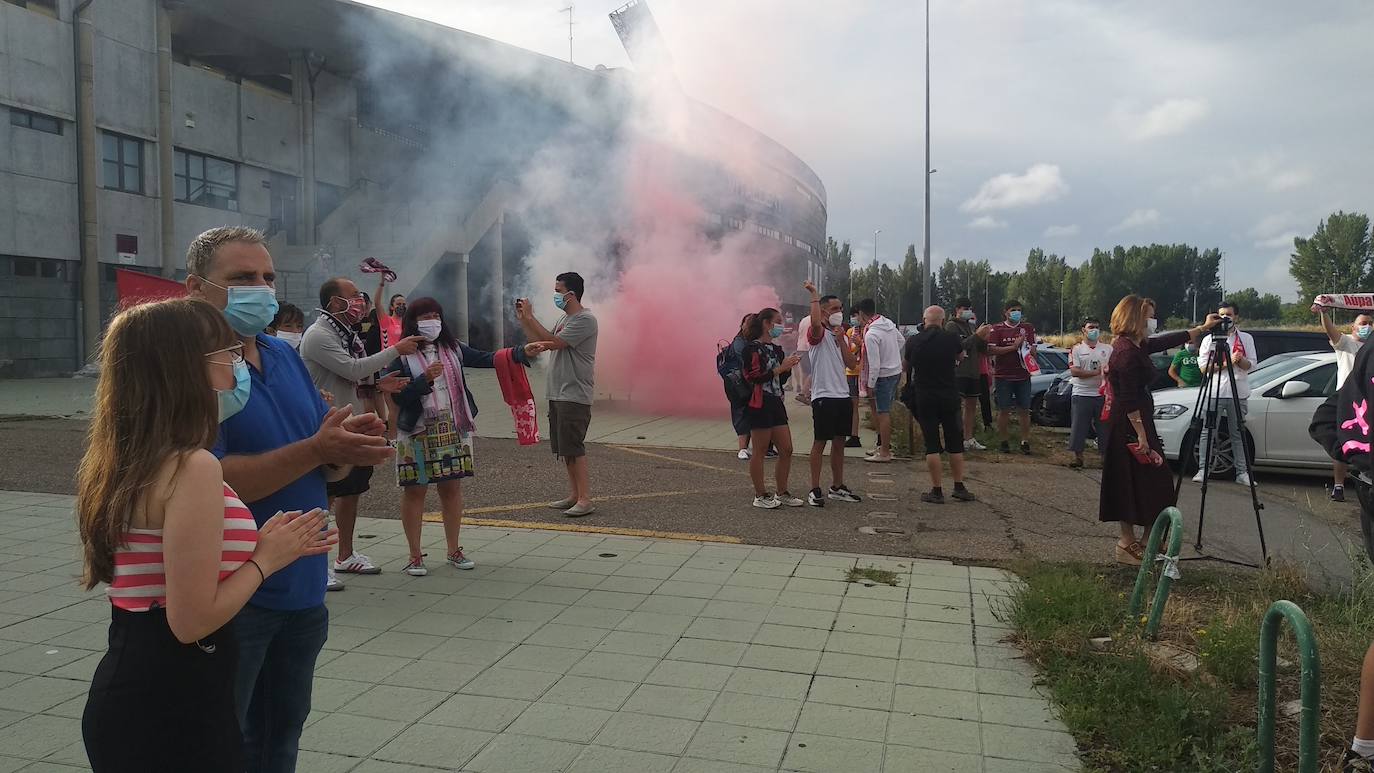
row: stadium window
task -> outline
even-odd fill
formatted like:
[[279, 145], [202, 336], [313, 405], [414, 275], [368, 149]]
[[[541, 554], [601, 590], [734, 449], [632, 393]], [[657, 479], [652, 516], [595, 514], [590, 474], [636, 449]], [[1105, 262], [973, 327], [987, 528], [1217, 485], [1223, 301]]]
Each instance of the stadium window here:
[[19, 277], [36, 277], [38, 274], [37, 259], [16, 257], [12, 259], [13, 275]]
[[15, 108], [10, 108], [10, 121], [12, 125], [58, 135], [62, 135], [62, 120]]
[[59, 19], [56, 0], [4, 0], [10, 4], [50, 17], [54, 19]]
[[194, 152], [176, 149], [174, 153], [174, 199], [181, 202], [238, 212], [237, 189], [237, 165], [232, 162]]
[[102, 184], [104, 188], [139, 194], [143, 194], [143, 142], [137, 139], [105, 131], [101, 131], [102, 149]]

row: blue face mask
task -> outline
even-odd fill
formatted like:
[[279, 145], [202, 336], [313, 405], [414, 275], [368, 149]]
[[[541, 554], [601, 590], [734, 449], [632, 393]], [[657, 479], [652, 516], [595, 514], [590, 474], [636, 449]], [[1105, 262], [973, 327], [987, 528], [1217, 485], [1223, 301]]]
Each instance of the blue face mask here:
[[1356, 328], [1356, 332], [1358, 339], [1362, 341], [1368, 339], [1371, 333], [1371, 325], [1361, 325]]
[[554, 305], [560, 310], [565, 310], [567, 303], [566, 293], [555, 293], [554, 298]]
[[1009, 313], [1009, 319], [1011, 323], [1015, 324], [1019, 324], [1022, 319], [1022, 311], [1018, 310], [1014, 310]]
[[779, 338], [783, 335], [784, 331], [784, 327], [781, 325], [774, 325], [770, 330], [770, 336], [775, 339]]
[[1090, 329], [1086, 331], [1086, 336], [1087, 340], [1092, 341], [1098, 341], [1100, 334], [1100, 329]]
[[251, 387], [251, 379], [247, 363], [241, 360], [233, 364], [233, 370], [235, 378], [235, 388], [228, 390], [217, 390], [219, 419], [221, 423], [227, 420], [242, 410], [249, 398]]
[[227, 302], [223, 312], [232, 329], [241, 336], [252, 336], [264, 331], [275, 317], [279, 308], [274, 288], [266, 286], [239, 286], [223, 287], [202, 278], [205, 283], [226, 290]]

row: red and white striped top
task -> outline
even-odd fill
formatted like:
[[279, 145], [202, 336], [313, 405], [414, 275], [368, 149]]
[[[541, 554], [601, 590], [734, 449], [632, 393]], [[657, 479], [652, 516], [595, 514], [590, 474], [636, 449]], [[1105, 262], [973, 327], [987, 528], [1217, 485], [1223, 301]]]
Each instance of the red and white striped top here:
[[[107, 590], [111, 603], [118, 608], [135, 612], [148, 612], [154, 603], [163, 608], [167, 605], [166, 579], [164, 567], [161, 529], [131, 529], [126, 536], [127, 544], [116, 549], [114, 557], [114, 578]], [[227, 483], [223, 486], [224, 506], [224, 521], [219, 578], [221, 582], [251, 558], [257, 542], [257, 525], [251, 513]]]

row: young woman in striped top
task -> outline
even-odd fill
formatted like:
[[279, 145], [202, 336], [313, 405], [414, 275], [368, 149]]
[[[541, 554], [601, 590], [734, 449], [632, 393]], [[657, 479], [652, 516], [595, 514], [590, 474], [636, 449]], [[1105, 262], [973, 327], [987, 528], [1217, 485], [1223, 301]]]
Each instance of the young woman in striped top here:
[[79, 469], [77, 511], [85, 558], [85, 587], [107, 582], [112, 609], [108, 651], [96, 669], [83, 718], [83, 737], [93, 771], [243, 771], [242, 744], [234, 708], [235, 640], [227, 626], [266, 577], [301, 556], [328, 552], [336, 537], [319, 510], [279, 514], [257, 530], [251, 513], [223, 480], [218, 460], [210, 453], [222, 417], [246, 403], [248, 382], [239, 342], [219, 310], [201, 301], [185, 299], [136, 306], [115, 317], [101, 346], [101, 374], [86, 452]]

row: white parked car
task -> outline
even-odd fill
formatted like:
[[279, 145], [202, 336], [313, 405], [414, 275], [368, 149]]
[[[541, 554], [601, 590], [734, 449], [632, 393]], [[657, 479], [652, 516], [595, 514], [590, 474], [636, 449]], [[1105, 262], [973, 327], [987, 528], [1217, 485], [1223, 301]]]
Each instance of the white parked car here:
[[[1336, 391], [1336, 365], [1334, 352], [1271, 357], [1249, 373], [1251, 391], [1245, 424], [1252, 442], [1254, 467], [1289, 471], [1328, 470], [1332, 461], [1307, 432], [1310, 421], [1316, 408]], [[1168, 459], [1177, 461], [1183, 448], [1196, 447], [1198, 430], [1192, 425], [1200, 388], [1176, 388], [1154, 392], [1154, 421]], [[1233, 453], [1239, 448], [1233, 442], [1228, 428], [1224, 424], [1216, 439], [1214, 474], [1227, 474], [1233, 469]], [[1188, 473], [1196, 469], [1196, 456], [1184, 454], [1190, 458]]]

